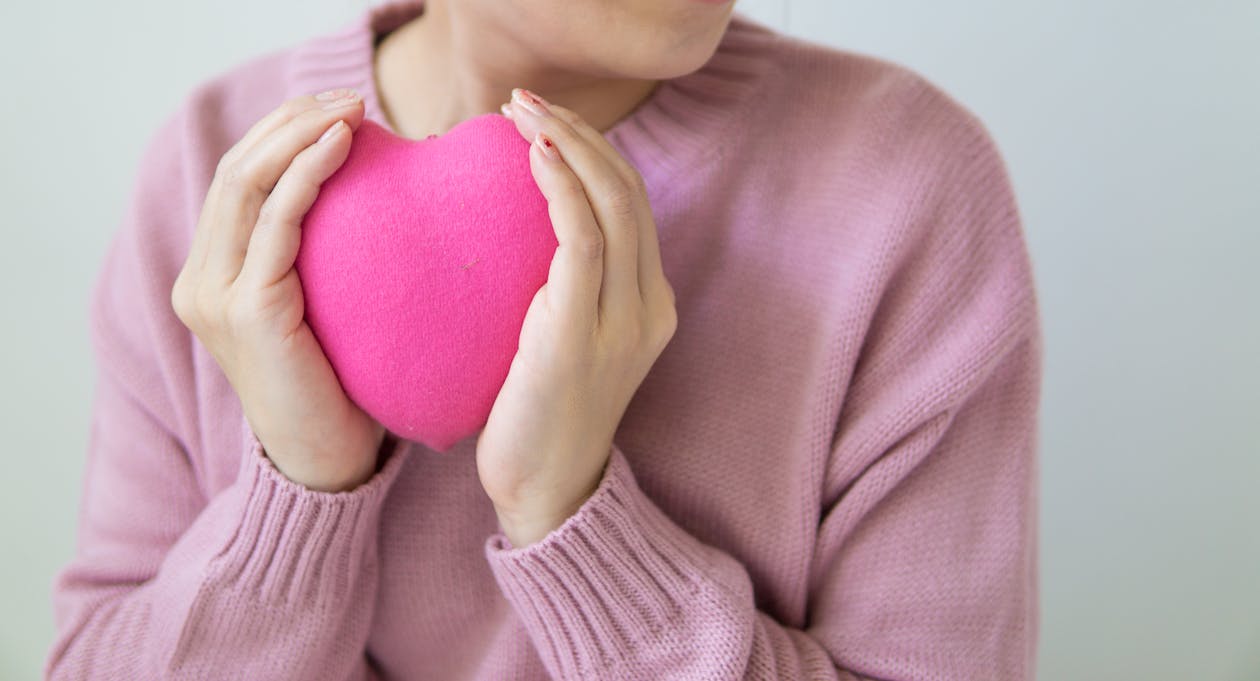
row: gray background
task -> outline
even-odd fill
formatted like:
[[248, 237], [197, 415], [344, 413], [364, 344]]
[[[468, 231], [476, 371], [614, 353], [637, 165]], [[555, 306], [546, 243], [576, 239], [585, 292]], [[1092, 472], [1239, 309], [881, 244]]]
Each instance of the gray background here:
[[[1040, 679], [1260, 680], [1260, 399], [1259, 251], [1260, 242], [1260, 1], [1067, 0], [1036, 5], [1005, 0], [840, 2], [836, 0], [739, 0], [738, 9], [791, 34], [904, 62], [942, 86], [985, 120], [1006, 158], [1020, 199], [1048, 336], [1042, 420]], [[0, 513], [0, 679], [36, 678], [52, 637], [49, 579], [71, 554], [93, 371], [84, 324], [87, 294], [107, 241], [117, 226], [143, 141], [192, 85], [244, 59], [338, 27], [358, 15], [368, 0], [307, 0], [303, 2], [124, 0], [108, 3], [48, 3], [27, 1], [0, 5], [0, 47], [7, 81], [0, 112], [3, 245], [0, 249], [0, 440], [6, 448]]]

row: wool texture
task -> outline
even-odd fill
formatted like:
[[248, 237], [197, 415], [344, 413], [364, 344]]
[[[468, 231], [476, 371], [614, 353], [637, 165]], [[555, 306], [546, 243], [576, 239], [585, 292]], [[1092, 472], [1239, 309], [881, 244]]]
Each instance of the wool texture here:
[[304, 294], [305, 317], [349, 398], [391, 432], [442, 452], [483, 427], [516, 353], [521, 328], [531, 300], [547, 279], [550, 262], [558, 244], [548, 214], [547, 203], [530, 171], [528, 143], [504, 115], [493, 113], [467, 119], [442, 136], [410, 141], [368, 118], [356, 129], [348, 158], [326, 182], [304, 220], [296, 266]]
[[[44, 672], [53, 679], [578, 680], [778, 679], [1016, 680], [1033, 678], [1037, 633], [1037, 425], [1043, 343], [1031, 267], [1011, 181], [994, 141], [977, 116], [916, 72], [895, 63], [785, 35], [735, 12], [712, 58], [696, 71], [668, 80], [603, 135], [643, 176], [660, 240], [662, 267], [676, 294], [678, 328], [625, 410], [597, 490], [563, 525], [527, 548], [510, 545], [478, 480], [472, 434], [439, 451], [446, 424], [419, 422], [431, 443], [390, 435], [375, 476], [355, 489], [334, 494], [306, 489], [276, 471], [244, 418], [239, 400], [211, 355], [174, 315], [169, 300], [219, 158], [258, 120], [289, 97], [345, 86], [363, 93], [366, 118], [390, 130], [374, 86], [374, 42], [424, 10], [408, 0], [372, 6], [344, 27], [248, 60], [195, 86], [156, 130], [143, 153], [126, 209], [95, 282], [88, 314], [97, 370], [75, 553], [52, 584], [56, 634]], [[521, 292], [535, 263], [510, 260], [511, 243], [463, 252], [475, 221], [451, 221], [452, 197], [407, 237], [428, 248], [448, 230], [466, 230], [423, 257], [373, 242], [352, 265], [304, 260], [327, 345], [336, 347], [352, 294], [424, 306], [441, 302], [393, 288], [411, 285], [400, 270], [416, 266], [447, 296], [452, 275], [480, 285], [461, 304], [482, 306], [489, 292]], [[433, 210], [396, 196], [433, 189], [433, 170], [411, 177], [400, 168], [395, 196], [344, 191], [342, 209], [376, 195], [369, 212]], [[441, 344], [402, 311], [372, 321], [411, 347], [395, 356], [418, 364]], [[424, 309], [465, 331], [483, 323], [504, 332], [514, 307], [487, 310]], [[320, 225], [323, 253], [381, 228], [336, 220], [331, 194]], [[391, 350], [339, 348], [343, 375], [357, 362], [369, 373]], [[386, 379], [366, 374], [358, 399], [405, 399]], [[464, 208], [500, 220], [500, 207], [467, 204]], [[437, 271], [477, 259], [466, 272]], [[534, 241], [519, 258], [546, 251]]]

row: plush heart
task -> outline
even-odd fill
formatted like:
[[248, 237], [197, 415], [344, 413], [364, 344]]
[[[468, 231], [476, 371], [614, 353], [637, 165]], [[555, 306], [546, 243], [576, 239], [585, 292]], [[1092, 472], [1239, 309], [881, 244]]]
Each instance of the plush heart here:
[[296, 268], [303, 288], [306, 318], [349, 398], [393, 433], [441, 451], [483, 428], [515, 354], [525, 314], [535, 293], [545, 282], [557, 244], [544, 199], [530, 171], [528, 145], [510, 120], [496, 113], [468, 119], [442, 135], [420, 140], [405, 139], [366, 118], [355, 132], [347, 160], [321, 187], [317, 200], [304, 218]]

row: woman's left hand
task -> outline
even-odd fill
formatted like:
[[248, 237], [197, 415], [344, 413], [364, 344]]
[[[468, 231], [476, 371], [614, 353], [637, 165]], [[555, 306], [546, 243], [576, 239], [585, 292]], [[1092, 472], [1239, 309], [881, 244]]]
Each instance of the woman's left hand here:
[[475, 447], [480, 482], [493, 503], [503, 532], [516, 548], [541, 540], [574, 513], [597, 488], [610, 453], [614, 436], [628, 403], [675, 332], [677, 321], [674, 294], [662, 271], [656, 229], [641, 175], [592, 127], [570, 110], [545, 102], [528, 91], [514, 90], [512, 102], [502, 108], [530, 144], [531, 172], [546, 200], [558, 243], [545, 284], [537, 291], [525, 315], [517, 352]]

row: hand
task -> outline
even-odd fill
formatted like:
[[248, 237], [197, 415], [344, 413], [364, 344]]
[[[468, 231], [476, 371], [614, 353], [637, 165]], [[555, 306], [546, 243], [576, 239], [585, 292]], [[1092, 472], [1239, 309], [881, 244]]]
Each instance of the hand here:
[[517, 353], [477, 442], [477, 470], [506, 536], [516, 548], [535, 543], [563, 523], [596, 490], [610, 453], [613, 437], [629, 402], [676, 329], [675, 295], [663, 274], [655, 225], [641, 176], [597, 131], [570, 110], [543, 102], [534, 94], [518, 90], [503, 110], [530, 144], [531, 172], [547, 201], [558, 244], [546, 281], [533, 298], [524, 319]]
[[299, 279], [293, 267], [300, 243], [300, 225], [323, 183], [348, 157], [352, 134], [364, 118], [362, 100], [350, 90], [291, 99], [260, 120], [220, 160], [203, 205], [188, 257], [173, 286], [170, 300], [179, 319], [197, 336], [223, 370], [240, 399], [249, 424], [275, 467], [293, 481], [319, 491], [341, 491], [359, 485], [373, 475], [385, 431], [347, 398], [323, 352], [304, 319], [304, 303]]

